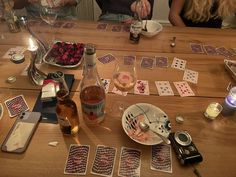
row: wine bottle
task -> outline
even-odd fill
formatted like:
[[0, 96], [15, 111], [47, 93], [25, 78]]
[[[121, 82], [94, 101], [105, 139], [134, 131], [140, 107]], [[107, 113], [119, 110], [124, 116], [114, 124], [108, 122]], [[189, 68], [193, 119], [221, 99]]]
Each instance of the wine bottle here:
[[94, 45], [92, 44], [86, 44], [85, 46], [83, 74], [83, 77], [80, 84], [80, 97], [82, 112], [83, 118], [86, 124], [91, 125], [95, 125], [103, 121], [104, 120], [105, 106], [105, 90], [102, 82], [97, 71], [96, 64], [96, 49]]

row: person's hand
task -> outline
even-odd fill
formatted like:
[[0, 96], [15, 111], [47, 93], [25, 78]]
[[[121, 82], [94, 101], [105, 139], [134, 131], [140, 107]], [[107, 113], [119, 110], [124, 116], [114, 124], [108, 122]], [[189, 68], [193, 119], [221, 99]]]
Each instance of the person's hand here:
[[149, 1], [147, 0], [141, 0], [141, 2], [137, 4], [136, 1], [131, 4], [131, 8], [132, 12], [134, 12], [138, 13], [141, 18], [145, 18], [149, 15], [151, 11], [151, 7]]

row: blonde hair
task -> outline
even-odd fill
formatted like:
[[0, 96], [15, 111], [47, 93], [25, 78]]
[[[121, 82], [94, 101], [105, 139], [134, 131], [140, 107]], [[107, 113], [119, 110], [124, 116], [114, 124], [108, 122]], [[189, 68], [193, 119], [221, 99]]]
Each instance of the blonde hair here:
[[[211, 18], [216, 18], [218, 17], [223, 18], [232, 14], [236, 12], [236, 5], [235, 0], [186, 0], [185, 6], [184, 9], [185, 12], [184, 15], [187, 19], [190, 19], [194, 22], [202, 22], [207, 21]], [[211, 10], [213, 6], [214, 3], [216, 3], [216, 11], [212, 14]]]

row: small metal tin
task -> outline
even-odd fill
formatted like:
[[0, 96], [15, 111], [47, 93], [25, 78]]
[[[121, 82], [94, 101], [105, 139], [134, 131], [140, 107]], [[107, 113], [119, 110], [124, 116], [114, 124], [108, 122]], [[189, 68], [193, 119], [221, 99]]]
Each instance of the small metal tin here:
[[17, 64], [22, 63], [24, 62], [25, 58], [23, 54], [14, 54], [13, 56], [12, 54], [11, 61]]
[[179, 144], [183, 146], [187, 146], [191, 144], [192, 140], [190, 135], [185, 131], [177, 131], [176, 133], [175, 131], [174, 137], [175, 139]]
[[11, 76], [7, 78], [7, 82], [10, 83], [14, 83], [16, 81], [16, 77], [15, 76]]

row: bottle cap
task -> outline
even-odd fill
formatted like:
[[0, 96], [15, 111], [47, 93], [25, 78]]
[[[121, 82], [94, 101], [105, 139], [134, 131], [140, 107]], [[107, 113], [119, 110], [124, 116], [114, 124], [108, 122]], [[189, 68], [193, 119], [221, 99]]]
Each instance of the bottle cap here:
[[17, 64], [22, 63], [24, 62], [25, 58], [23, 54], [15, 54], [11, 56], [11, 61]]
[[183, 123], [184, 122], [184, 118], [180, 115], [177, 115], [176, 118], [176, 122], [179, 123]]
[[6, 81], [9, 83], [14, 83], [16, 81], [16, 77], [15, 76], [12, 76], [8, 77]]

